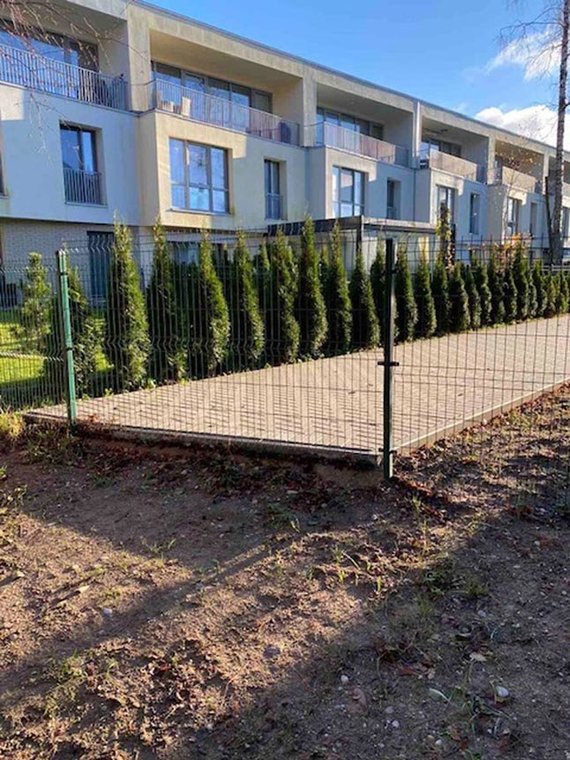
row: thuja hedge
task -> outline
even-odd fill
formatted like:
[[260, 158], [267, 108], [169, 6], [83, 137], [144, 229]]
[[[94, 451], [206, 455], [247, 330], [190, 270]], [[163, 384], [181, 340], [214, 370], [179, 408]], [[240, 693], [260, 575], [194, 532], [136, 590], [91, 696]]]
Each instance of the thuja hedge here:
[[[144, 293], [132, 253], [132, 241], [127, 227], [117, 225], [109, 272], [108, 293], [103, 330], [94, 330], [93, 314], [75, 271], [70, 278], [72, 327], [77, 356], [79, 393], [95, 392], [93, 378], [96, 353], [106, 355], [109, 368], [102, 388], [119, 391], [246, 370], [374, 348], [382, 342], [386, 267], [382, 241], [369, 270], [359, 249], [350, 277], [345, 268], [340, 227], [334, 228], [329, 245], [317, 250], [313, 222], [307, 218], [297, 254], [282, 231], [252, 254], [244, 236], [239, 234], [235, 250], [218, 255], [206, 237], [201, 243], [197, 263], [181, 265], [172, 260], [164, 231], [158, 223], [154, 230], [154, 257], [149, 283]], [[412, 271], [407, 251], [401, 246], [395, 273], [395, 307], [396, 340], [403, 342], [564, 313], [570, 310], [570, 273], [546, 271], [538, 260], [530, 266], [528, 252], [520, 242], [512, 248], [493, 248], [486, 262], [476, 257], [469, 263], [455, 264], [439, 256], [431, 265], [423, 254]], [[31, 256], [21, 312], [34, 318], [22, 319], [35, 346], [49, 356], [60, 356], [61, 332], [55, 299], [49, 304], [50, 287], [38, 254]], [[51, 379], [57, 387], [64, 385], [61, 361]]]

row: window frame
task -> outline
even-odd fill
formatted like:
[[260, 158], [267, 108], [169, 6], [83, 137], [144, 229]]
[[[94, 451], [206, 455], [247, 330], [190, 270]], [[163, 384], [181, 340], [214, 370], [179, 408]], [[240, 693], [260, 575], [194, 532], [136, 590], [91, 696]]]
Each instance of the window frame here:
[[[450, 213], [450, 223], [455, 224], [456, 204], [456, 188], [446, 185], [438, 185], [436, 187], [436, 199], [437, 203], [436, 208], [436, 221], [439, 219], [441, 206], [444, 202]], [[442, 190], [451, 202], [448, 202], [448, 200], [442, 201], [440, 197]]]
[[[229, 151], [225, 148], [177, 138], [170, 138], [169, 143], [171, 198], [172, 209], [174, 210], [221, 215], [226, 215], [230, 214], [229, 183]], [[206, 149], [206, 183], [193, 182], [190, 173], [190, 152], [192, 147]], [[175, 142], [183, 145], [183, 183], [174, 181], [172, 159], [173, 154], [172, 149]], [[223, 157], [224, 173], [224, 187], [215, 185], [212, 169], [212, 151], [220, 151]], [[208, 190], [208, 197], [209, 201], [207, 209], [192, 207], [192, 189], [199, 190]], [[174, 202], [174, 187], [183, 188], [185, 205], [181, 207]], [[223, 193], [225, 198], [224, 211], [216, 210], [214, 201], [215, 193]]]
[[[93, 175], [99, 173], [99, 165], [97, 141], [97, 130], [89, 127], [84, 127], [71, 124], [60, 123], [60, 142], [62, 153], [62, 161], [63, 167]], [[77, 144], [80, 166], [79, 170], [72, 167], [66, 167], [63, 152], [63, 143], [62, 134], [65, 132], [70, 132], [79, 135], [78, 146]], [[92, 170], [85, 169], [85, 161], [83, 135], [89, 135], [91, 147], [93, 168]]]
[[[507, 234], [512, 237], [518, 234], [520, 230], [520, 220], [522, 204], [521, 200], [512, 196], [508, 196], [507, 201], [507, 211], [506, 220]], [[513, 214], [510, 212], [516, 212]]]
[[469, 233], [472, 235], [480, 235], [481, 231], [480, 223], [481, 203], [481, 197], [480, 193], [470, 192], [469, 209]]
[[[366, 194], [365, 188], [367, 179], [367, 175], [363, 172], [345, 167], [333, 165], [332, 180], [333, 184], [332, 191], [333, 217], [338, 218], [364, 216], [365, 212]], [[351, 175], [351, 202], [342, 201], [342, 174]], [[360, 179], [361, 195], [360, 202], [356, 202], [356, 179], [357, 175]], [[350, 203], [352, 210], [352, 214], [342, 214], [342, 206]], [[338, 198], [335, 198], [335, 187], [336, 187]]]
[[535, 202], [530, 202], [529, 219], [529, 234], [533, 237], [537, 237], [537, 233], [539, 225], [539, 204]]
[[384, 140], [384, 125], [378, 122], [373, 122], [350, 114], [319, 106], [317, 109], [317, 126], [328, 124], [353, 131], [358, 134], [372, 137], [379, 140]]
[[[282, 185], [282, 179], [281, 175], [282, 169], [282, 162], [274, 159], [265, 158], [264, 161], [264, 179], [265, 201], [265, 218], [271, 220], [284, 218], [283, 213], [283, 197], [281, 189]], [[281, 212], [279, 216], [275, 216], [269, 212], [273, 207], [272, 203], [269, 199], [274, 197], [279, 197], [279, 208]], [[273, 186], [273, 183], [276, 183], [276, 190]]]
[[[396, 220], [400, 219], [401, 182], [393, 178], [388, 178], [386, 185], [386, 214], [387, 218]], [[393, 188], [392, 193], [392, 204], [390, 204], [390, 188]], [[390, 215], [389, 210], [391, 207], [394, 211], [393, 215]]]

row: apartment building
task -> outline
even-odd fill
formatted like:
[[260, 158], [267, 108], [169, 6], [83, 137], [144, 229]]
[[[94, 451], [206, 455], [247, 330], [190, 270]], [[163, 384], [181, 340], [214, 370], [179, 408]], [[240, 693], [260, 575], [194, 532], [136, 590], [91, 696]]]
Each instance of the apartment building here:
[[[365, 217], [387, 225], [435, 225], [442, 202], [448, 206], [458, 239], [504, 239], [520, 232], [536, 241], [546, 236], [545, 178], [553, 171], [553, 148], [379, 86], [272, 49], [147, 4], [122, 0], [58, 0], [53, 16], [43, 15], [40, 28], [31, 17], [25, 26], [3, 19], [0, 29], [0, 244], [6, 271], [33, 249], [49, 254], [67, 241], [96, 245], [111, 234], [114, 218], [123, 219], [137, 236], [148, 232], [158, 216], [178, 242], [177, 252], [193, 244], [192, 230], [207, 228], [218, 231], [255, 228], [312, 218]], [[565, 177], [570, 182], [570, 156]], [[570, 211], [564, 213], [568, 229]], [[566, 203], [570, 208], [570, 184]]]

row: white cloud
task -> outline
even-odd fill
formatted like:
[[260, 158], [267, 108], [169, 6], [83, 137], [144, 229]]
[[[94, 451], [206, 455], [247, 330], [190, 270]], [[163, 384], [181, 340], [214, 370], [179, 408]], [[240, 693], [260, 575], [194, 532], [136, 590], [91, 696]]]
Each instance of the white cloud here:
[[[475, 118], [491, 124], [517, 133], [530, 138], [553, 145], [556, 143], [556, 127], [557, 119], [556, 112], [545, 105], [534, 105], [526, 108], [507, 110], [501, 107], [493, 107], [485, 108], [475, 115]], [[566, 150], [570, 150], [570, 121], [567, 118], [565, 146]]]
[[485, 67], [485, 72], [489, 73], [501, 67], [509, 65], [524, 68], [524, 80], [530, 80], [555, 73], [559, 65], [560, 55], [560, 45], [559, 38], [555, 30], [546, 30], [546, 31], [531, 33], [508, 43], [502, 49]]

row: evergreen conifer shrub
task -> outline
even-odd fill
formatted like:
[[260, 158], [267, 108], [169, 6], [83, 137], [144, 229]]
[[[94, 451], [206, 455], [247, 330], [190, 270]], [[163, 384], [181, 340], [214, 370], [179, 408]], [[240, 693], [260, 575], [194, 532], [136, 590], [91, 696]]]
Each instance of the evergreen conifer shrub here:
[[435, 304], [432, 292], [430, 270], [427, 257], [422, 254], [415, 274], [414, 283], [414, 293], [417, 310], [417, 320], [415, 330], [416, 336], [420, 338], [429, 338], [434, 335], [437, 327]]
[[115, 388], [120, 391], [137, 389], [146, 384], [150, 346], [145, 300], [140, 286], [139, 275], [132, 254], [132, 242], [131, 235], [127, 227], [120, 223], [115, 223], [114, 243], [111, 253], [108, 274], [104, 350], [109, 361], [113, 366], [113, 377]]
[[350, 299], [352, 306], [352, 344], [355, 349], [368, 349], [379, 345], [379, 326], [369, 277], [366, 271], [362, 252], [359, 247], [356, 254], [355, 264], [350, 281]]
[[297, 320], [300, 327], [300, 355], [315, 358], [320, 355], [327, 336], [326, 306], [321, 288], [320, 271], [320, 258], [316, 248], [314, 224], [311, 218], [306, 218], [302, 231], [301, 242], [301, 251], [298, 268]]

